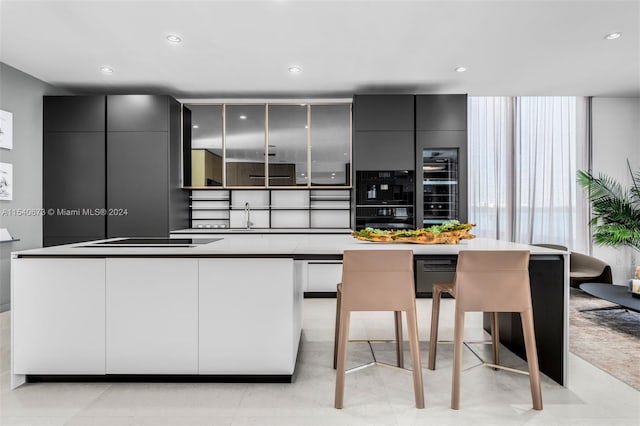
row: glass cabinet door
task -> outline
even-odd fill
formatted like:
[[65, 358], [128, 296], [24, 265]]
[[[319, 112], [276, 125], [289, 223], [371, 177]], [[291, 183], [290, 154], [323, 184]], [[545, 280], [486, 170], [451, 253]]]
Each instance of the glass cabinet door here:
[[226, 186], [265, 186], [265, 143], [266, 139], [265, 124], [265, 105], [226, 105], [225, 114], [225, 147], [226, 169]]
[[308, 182], [307, 139], [308, 126], [307, 119], [307, 105], [268, 105], [268, 154], [267, 158], [268, 166], [268, 186], [307, 186]]
[[222, 140], [223, 130], [223, 105], [200, 105], [192, 104], [184, 106], [191, 111], [191, 186], [197, 187], [214, 186], [223, 186], [223, 144]]
[[422, 160], [424, 209], [424, 215], [423, 226], [428, 226], [454, 219], [459, 220], [459, 153], [457, 148], [449, 149], [423, 149]]
[[351, 136], [350, 104], [341, 105], [311, 105], [310, 142], [311, 164], [311, 186], [350, 186], [351, 164], [350, 154]]

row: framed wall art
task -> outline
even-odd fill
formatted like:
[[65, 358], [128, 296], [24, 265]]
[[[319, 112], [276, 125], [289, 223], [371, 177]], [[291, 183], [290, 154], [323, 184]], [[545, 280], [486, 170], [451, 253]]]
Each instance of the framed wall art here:
[[0, 110], [0, 148], [7, 149], [12, 149], [13, 141], [13, 115], [11, 112]]
[[12, 164], [0, 162], [0, 201], [8, 201], [12, 200], [13, 192], [13, 181]]

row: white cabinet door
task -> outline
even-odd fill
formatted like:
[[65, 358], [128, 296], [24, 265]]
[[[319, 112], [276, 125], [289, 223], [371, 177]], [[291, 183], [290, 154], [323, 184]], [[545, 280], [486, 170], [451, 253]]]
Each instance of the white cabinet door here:
[[300, 335], [302, 298], [300, 283], [294, 284], [293, 259], [199, 259], [200, 302], [199, 345], [199, 374], [292, 374], [295, 366], [296, 353]]
[[12, 260], [12, 306], [13, 374], [105, 374], [105, 259], [41, 259], [19, 258]]
[[106, 374], [197, 374], [198, 284], [197, 259], [144, 258], [108, 258], [107, 263], [106, 300], [107, 304], [106, 345]]
[[342, 278], [342, 262], [308, 262], [308, 283], [307, 292], [336, 292], [336, 287]]

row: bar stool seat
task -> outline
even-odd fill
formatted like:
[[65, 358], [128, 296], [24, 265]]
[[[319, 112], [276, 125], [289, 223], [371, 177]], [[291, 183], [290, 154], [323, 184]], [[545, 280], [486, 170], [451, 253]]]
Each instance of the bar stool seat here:
[[499, 345], [498, 326], [498, 312], [518, 312], [521, 316], [532, 399], [534, 410], [543, 409], [534, 327], [528, 266], [529, 262], [529, 251], [467, 251], [463, 250], [459, 252], [455, 280], [453, 284], [435, 284], [433, 290], [433, 302], [429, 352], [429, 369], [435, 369], [435, 359], [437, 344], [437, 333], [440, 301], [442, 292], [446, 292], [455, 297], [454, 352], [451, 403], [451, 408], [459, 410], [460, 400], [460, 383], [464, 329], [464, 317], [466, 312], [492, 312], [491, 322], [494, 363], [488, 366], [515, 371], [499, 365], [498, 352]]
[[[417, 323], [413, 266], [413, 253], [409, 250], [345, 250], [343, 256], [343, 266], [342, 281], [339, 288], [337, 304], [337, 346], [336, 369], [335, 408], [343, 408], [347, 352], [349, 336], [350, 314], [354, 311], [394, 311], [397, 320], [403, 310], [406, 314], [408, 335], [412, 360], [414, 393], [416, 408], [424, 408], [424, 395]], [[398, 330], [398, 321], [396, 321], [396, 331]]]

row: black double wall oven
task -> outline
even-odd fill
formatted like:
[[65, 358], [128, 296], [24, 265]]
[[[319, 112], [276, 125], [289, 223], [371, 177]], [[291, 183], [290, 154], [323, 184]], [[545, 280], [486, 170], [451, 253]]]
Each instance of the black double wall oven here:
[[356, 229], [360, 230], [369, 227], [383, 229], [411, 229], [415, 227], [414, 212], [414, 193], [415, 189], [414, 172], [409, 170], [396, 170], [392, 171], [356, 171]]

